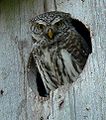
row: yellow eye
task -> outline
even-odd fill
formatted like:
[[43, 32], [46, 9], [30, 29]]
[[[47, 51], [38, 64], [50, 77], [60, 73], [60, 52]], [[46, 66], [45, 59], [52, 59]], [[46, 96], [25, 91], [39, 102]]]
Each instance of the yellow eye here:
[[31, 31], [37, 34], [41, 33], [41, 31], [42, 33], [45, 27], [43, 24], [34, 23], [31, 27]]
[[42, 24], [36, 24], [37, 29], [42, 30], [44, 29], [44, 25]]
[[56, 24], [59, 28], [62, 24], [61, 22], [57, 22]]
[[64, 28], [65, 24], [63, 20], [60, 21], [54, 24], [59, 28]]

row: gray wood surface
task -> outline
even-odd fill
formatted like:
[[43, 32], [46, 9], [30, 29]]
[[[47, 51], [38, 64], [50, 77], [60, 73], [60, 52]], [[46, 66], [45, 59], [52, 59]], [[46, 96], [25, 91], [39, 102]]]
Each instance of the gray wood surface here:
[[[0, 120], [106, 120], [106, 1], [104, 0], [0, 0]], [[62, 87], [56, 90], [50, 94], [50, 99], [46, 101], [39, 101], [28, 85], [27, 78], [26, 67], [28, 58], [31, 48], [31, 41], [29, 29], [29, 24], [28, 22], [32, 17], [45, 11], [50, 11], [55, 10], [71, 13], [72, 17], [76, 18], [82, 21], [87, 27], [91, 32], [92, 43], [93, 51], [89, 58], [85, 67], [82, 73], [76, 82], [71, 85]]]

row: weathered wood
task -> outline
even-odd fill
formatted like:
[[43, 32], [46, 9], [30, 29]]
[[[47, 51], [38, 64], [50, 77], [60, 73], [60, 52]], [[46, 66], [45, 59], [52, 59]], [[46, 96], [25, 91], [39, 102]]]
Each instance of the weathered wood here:
[[[36, 15], [43, 12], [44, 10], [44, 5], [43, 0], [42, 1], [36, 0], [9, 0], [0, 0], [0, 90], [3, 90], [4, 92], [0, 97], [0, 120], [30, 120], [34, 119], [32, 112], [30, 110], [32, 107], [33, 101], [32, 99], [28, 100], [27, 95], [27, 82], [26, 67], [29, 51], [30, 53], [31, 43], [31, 39], [29, 35], [29, 23], [28, 23], [30, 19], [31, 18]], [[28, 101], [29, 102], [31, 103], [29, 105]]]
[[[104, 0], [73, 0], [22, 0], [1, 0], [0, 3], [0, 120], [105, 120], [106, 118], [106, 58], [106, 18], [105, 9], [106, 1]], [[50, 96], [50, 100], [40, 102], [34, 94], [28, 85], [27, 80], [26, 67], [28, 58], [31, 48], [31, 41], [29, 29], [29, 25], [28, 21], [34, 16], [38, 14], [42, 13], [46, 11], [56, 10], [71, 13], [72, 17], [74, 17], [80, 20], [90, 29], [91, 33], [92, 42], [93, 50], [92, 54], [90, 55], [86, 65], [83, 71], [78, 80], [69, 86], [64, 86], [56, 90]]]

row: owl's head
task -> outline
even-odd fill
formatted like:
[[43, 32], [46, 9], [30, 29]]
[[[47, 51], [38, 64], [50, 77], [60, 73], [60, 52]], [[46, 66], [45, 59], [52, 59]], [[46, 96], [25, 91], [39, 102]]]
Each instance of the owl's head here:
[[31, 26], [30, 28], [32, 32], [32, 37], [37, 41], [41, 40], [42, 38], [48, 41], [51, 40], [55, 39], [57, 37], [62, 35], [66, 33], [67, 30], [71, 27], [70, 22], [71, 17], [70, 14], [62, 12], [52, 11], [51, 12], [47, 12], [43, 14], [37, 16], [31, 20]]

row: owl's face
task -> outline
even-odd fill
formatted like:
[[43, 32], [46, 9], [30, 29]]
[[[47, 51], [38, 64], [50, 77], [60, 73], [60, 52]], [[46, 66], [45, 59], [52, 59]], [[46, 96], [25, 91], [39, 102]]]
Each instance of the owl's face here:
[[70, 18], [71, 18], [70, 14], [61, 12], [51, 11], [53, 12], [48, 12], [40, 15], [38, 16], [37, 16], [31, 20], [31, 25], [32, 37], [33, 37], [35, 41], [39, 42], [42, 41], [46, 43], [46, 42], [50, 42], [57, 39], [59, 37], [64, 36], [64, 34], [66, 34], [68, 30], [69, 29], [71, 29], [69, 28], [73, 26], [69, 25], [70, 23]]

